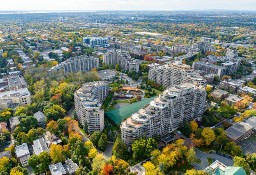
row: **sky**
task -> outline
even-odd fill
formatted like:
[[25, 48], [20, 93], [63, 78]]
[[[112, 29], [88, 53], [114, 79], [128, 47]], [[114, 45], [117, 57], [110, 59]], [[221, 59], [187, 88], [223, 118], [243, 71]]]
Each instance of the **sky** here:
[[52, 11], [56, 11], [69, 10], [71, 11], [76, 10], [80, 11], [103, 10], [165, 10], [169, 11], [180, 10], [207, 10], [211, 9], [228, 10], [256, 10], [256, 0], [0, 0], [0, 11], [15, 11], [19, 10], [30, 11], [45, 11], [43, 10]]

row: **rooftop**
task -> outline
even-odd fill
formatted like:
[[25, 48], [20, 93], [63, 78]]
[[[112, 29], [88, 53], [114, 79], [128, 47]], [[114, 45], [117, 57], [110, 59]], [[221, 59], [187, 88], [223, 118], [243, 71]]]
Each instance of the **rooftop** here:
[[214, 90], [211, 94], [213, 96], [219, 98], [222, 96], [228, 95], [228, 92], [220, 89], [218, 89]]
[[68, 159], [65, 161], [65, 165], [64, 165], [66, 170], [67, 170], [69, 174], [72, 174], [76, 172], [76, 170], [80, 167], [70, 159]]
[[254, 130], [256, 130], [256, 116], [253, 116], [249, 118], [244, 122], [246, 123], [253, 127]]
[[15, 151], [16, 155], [18, 158], [21, 157], [28, 155], [30, 155], [30, 154], [27, 143], [22, 143], [24, 144], [15, 147]]
[[227, 101], [234, 103], [236, 103], [242, 100], [243, 100], [243, 98], [237, 95], [231, 94], [230, 93], [229, 97], [226, 98]]
[[227, 136], [232, 139], [235, 140], [241, 137], [242, 136], [247, 132], [253, 128], [253, 127], [249, 125], [250, 124], [243, 122], [239, 122], [241, 123], [236, 123], [232, 126], [225, 130]]
[[49, 165], [49, 169], [51, 173], [51, 175], [65, 175], [66, 173], [66, 172], [61, 162], [60, 162], [56, 164], [53, 164]]
[[33, 141], [33, 149], [35, 154], [38, 155], [43, 152], [47, 152], [49, 150], [45, 140], [44, 138], [40, 138], [38, 139]]
[[35, 113], [34, 116], [40, 124], [40, 122], [45, 122], [46, 120], [46, 116], [40, 111], [39, 111]]

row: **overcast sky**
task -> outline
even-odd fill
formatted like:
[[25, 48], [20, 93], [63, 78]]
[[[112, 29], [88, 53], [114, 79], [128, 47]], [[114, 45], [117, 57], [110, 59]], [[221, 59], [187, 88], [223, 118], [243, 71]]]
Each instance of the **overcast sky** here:
[[17, 10], [50, 10], [206, 10], [210, 9], [241, 10], [256, 10], [256, 0], [0, 0], [0, 11]]

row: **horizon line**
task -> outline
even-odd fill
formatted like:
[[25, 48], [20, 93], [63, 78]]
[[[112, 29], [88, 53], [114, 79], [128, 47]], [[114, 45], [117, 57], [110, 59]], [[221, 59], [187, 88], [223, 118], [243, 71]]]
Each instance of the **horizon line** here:
[[172, 12], [191, 11], [195, 12], [196, 11], [212, 11], [210, 12], [217, 11], [243, 11], [256, 12], [256, 10], [240, 9], [185, 9], [169, 10], [151, 9], [137, 10], [127, 9], [129, 10], [122, 9], [124, 10], [116, 10], [112, 9], [114, 10], [0, 10], [0, 12], [126, 12], [130, 11], [135, 12], [151, 11], [166, 12]]

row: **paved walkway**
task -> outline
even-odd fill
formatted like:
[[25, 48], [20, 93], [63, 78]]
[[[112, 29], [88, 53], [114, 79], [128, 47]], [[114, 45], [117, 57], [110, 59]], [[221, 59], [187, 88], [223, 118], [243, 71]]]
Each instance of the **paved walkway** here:
[[232, 166], [233, 164], [233, 160], [227, 158], [216, 154], [211, 154], [203, 152], [197, 149], [195, 149], [196, 153], [196, 157], [201, 160], [201, 163], [199, 164], [194, 163], [193, 166], [196, 168], [194, 169], [201, 170], [205, 169], [208, 165], [208, 161], [207, 158], [211, 158], [215, 160], [218, 160], [228, 166]]

